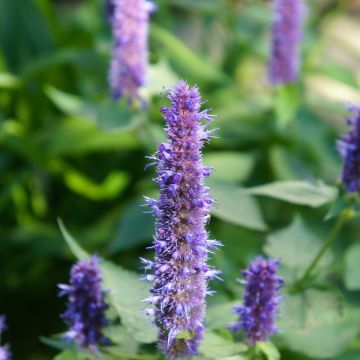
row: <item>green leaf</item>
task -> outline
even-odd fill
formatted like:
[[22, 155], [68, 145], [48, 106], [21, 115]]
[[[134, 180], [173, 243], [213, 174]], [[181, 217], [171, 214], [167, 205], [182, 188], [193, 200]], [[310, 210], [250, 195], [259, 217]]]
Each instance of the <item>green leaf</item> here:
[[236, 355], [239, 353], [246, 351], [247, 347], [245, 344], [239, 343], [235, 343], [216, 334], [212, 332], [206, 332], [203, 340], [200, 346], [200, 353], [211, 359], [222, 359], [227, 357]]
[[179, 79], [179, 78], [174, 72], [171, 68], [167, 60], [163, 59], [155, 64], [151, 64], [149, 67], [149, 80], [146, 87], [148, 92], [153, 95], [160, 95], [164, 91], [175, 86]]
[[8, 73], [0, 73], [0, 88], [10, 89], [14, 89], [19, 87], [21, 84], [21, 79], [12, 74]]
[[281, 358], [281, 356], [278, 349], [276, 347], [272, 342], [258, 342], [256, 345], [256, 346], [265, 356], [267, 360], [280, 360]]
[[226, 328], [232, 321], [236, 320], [236, 316], [233, 312], [233, 308], [237, 305], [239, 305], [239, 301], [235, 301], [227, 303], [218, 304], [208, 307], [206, 314], [206, 320], [207, 328], [211, 330], [216, 329]]
[[254, 166], [255, 159], [253, 155], [248, 154], [244, 154], [236, 152], [226, 151], [217, 151], [215, 152], [211, 152], [204, 155], [204, 163], [208, 166], [213, 167], [215, 171], [212, 175], [212, 179], [217, 180], [231, 181], [232, 182], [243, 181], [247, 179]]
[[290, 122], [295, 119], [296, 113], [298, 109], [299, 105], [300, 96], [299, 95], [299, 90], [297, 84], [292, 84], [288, 85], [279, 86], [277, 89], [275, 107], [275, 111], [277, 119], [281, 127], [286, 126]]
[[[300, 276], [302, 272], [312, 261], [322, 245], [322, 241], [308, 229], [300, 217], [296, 217], [290, 226], [282, 230], [273, 233], [268, 236], [266, 244], [264, 248], [265, 253], [272, 257], [280, 258], [282, 264], [292, 269]], [[328, 252], [322, 259], [320, 264], [323, 266], [327, 265], [331, 261], [332, 257]]]
[[109, 246], [109, 251], [114, 252], [130, 249], [144, 243], [147, 243], [151, 241], [154, 230], [154, 220], [150, 213], [144, 213], [145, 209], [142, 205], [144, 205], [144, 201], [143, 198], [130, 202], [122, 215], [119, 226], [113, 239]]
[[88, 259], [90, 256], [86, 251], [79, 246], [75, 240], [67, 230], [62, 220], [58, 218], [58, 224], [61, 232], [65, 240], [73, 254], [79, 259]]
[[149, 292], [150, 286], [140, 279], [139, 275], [123, 269], [109, 262], [104, 262], [100, 264], [102, 271], [104, 288], [111, 289], [108, 295], [111, 303], [116, 309], [127, 332], [137, 341], [141, 343], [151, 343], [156, 341], [157, 337], [157, 331], [155, 327], [144, 313], [145, 307], [143, 300], [149, 296]]
[[180, 40], [166, 30], [156, 25], [152, 24], [151, 29], [151, 34], [154, 39], [163, 45], [168, 56], [181, 71], [183, 73], [188, 75], [194, 82], [205, 81], [217, 82], [226, 79], [225, 75], [218, 69], [207, 61], [196, 54]]
[[259, 208], [256, 202], [245, 190], [230, 183], [209, 180], [208, 184], [216, 201], [211, 212], [217, 217], [233, 224], [243, 226], [251, 229], [264, 231], [267, 227], [263, 219]]
[[276, 182], [247, 189], [247, 193], [255, 195], [262, 195], [300, 205], [307, 205], [313, 207], [319, 207], [335, 199], [337, 195], [337, 189], [334, 187], [326, 185], [321, 182], [312, 183], [301, 181], [284, 181], [280, 182]]
[[82, 354], [82, 353], [69, 350], [65, 350], [56, 356], [53, 360], [89, 360], [93, 358], [91, 356], [86, 354]]
[[350, 246], [345, 255], [345, 271], [344, 275], [346, 288], [350, 290], [360, 290], [360, 268], [359, 264], [360, 258], [360, 244], [355, 244]]

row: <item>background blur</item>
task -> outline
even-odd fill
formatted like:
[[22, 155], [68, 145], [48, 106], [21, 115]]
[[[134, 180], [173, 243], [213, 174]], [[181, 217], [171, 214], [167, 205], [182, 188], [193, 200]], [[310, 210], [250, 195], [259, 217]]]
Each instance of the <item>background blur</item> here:
[[[321, 180], [333, 186], [341, 173], [341, 163], [335, 147], [335, 139], [346, 130], [344, 102], [360, 102], [360, 1], [308, 0], [303, 49], [302, 79], [299, 85], [277, 92], [268, 84], [266, 72], [271, 14], [269, 0], [157, 0], [158, 10], [153, 14], [150, 40], [151, 64], [149, 84], [143, 95], [150, 101], [147, 114], [110, 101], [107, 74], [112, 40], [102, 0], [0, 0], [0, 313], [7, 314], [9, 327], [4, 339], [11, 344], [15, 359], [48, 360], [56, 353], [41, 343], [40, 337], [64, 331], [64, 325], [58, 315], [64, 308], [63, 300], [57, 298], [56, 283], [67, 281], [69, 268], [74, 260], [63, 241], [57, 225], [57, 217], [62, 218], [67, 227], [87, 250], [97, 252], [126, 268], [139, 271], [139, 256], [149, 256], [144, 249], [152, 241], [153, 219], [142, 212], [142, 196], [154, 194], [153, 169], [145, 171], [146, 157], [154, 152], [158, 141], [164, 137], [159, 107], [165, 103], [162, 94], [180, 78], [199, 85], [204, 98], [217, 116], [218, 138], [205, 148], [205, 162], [216, 169], [213, 179], [228, 183], [227, 190], [214, 186], [213, 191], [218, 200], [210, 226], [212, 237], [221, 240], [225, 246], [214, 255], [214, 262], [223, 272], [224, 283], [214, 281], [212, 285], [219, 293], [208, 302], [239, 301], [238, 271], [254, 256], [262, 252], [278, 256], [272, 239], [280, 228], [291, 227], [297, 231], [289, 248], [280, 244], [283, 257], [299, 256], [312, 257], [320, 240], [330, 229], [333, 220], [323, 222], [329, 204], [316, 209], [266, 197], [245, 196], [236, 190], [239, 185], [247, 187], [280, 180]], [[358, 313], [360, 297], [359, 270], [350, 264], [360, 260], [359, 239], [360, 223], [356, 219], [347, 225], [336, 243], [326, 276], [332, 285], [319, 285], [319, 289], [336, 295], [321, 294], [320, 308], [300, 320], [319, 321], [319, 311], [324, 308], [341, 316], [344, 304]], [[333, 330], [333, 338], [311, 335], [301, 343], [279, 336], [277, 342], [285, 360], [329, 358], [340, 360], [360, 360], [359, 324]], [[296, 318], [284, 325], [294, 329]], [[342, 342], [333, 349], [334, 341], [340, 337]], [[320, 319], [330, 321], [330, 314]]]

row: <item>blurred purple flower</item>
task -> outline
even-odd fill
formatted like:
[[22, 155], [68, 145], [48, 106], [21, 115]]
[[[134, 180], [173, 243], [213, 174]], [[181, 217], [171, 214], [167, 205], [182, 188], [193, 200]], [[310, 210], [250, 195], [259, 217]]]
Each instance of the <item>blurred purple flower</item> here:
[[159, 328], [159, 347], [168, 358], [186, 357], [197, 354], [199, 343], [203, 337], [206, 302], [205, 297], [210, 293], [207, 288], [208, 281], [220, 273], [206, 264], [209, 252], [221, 244], [214, 240], [209, 240], [205, 226], [209, 219], [209, 211], [213, 201], [208, 189], [204, 184], [204, 178], [210, 175], [211, 169], [203, 165], [201, 151], [205, 141], [210, 139], [212, 132], [202, 120], [209, 122], [211, 118], [208, 108], [200, 112], [201, 98], [197, 87], [189, 87], [185, 81], [180, 81], [175, 88], [171, 90], [168, 97], [171, 103], [170, 107], [161, 109], [165, 119], [168, 142], [159, 145], [157, 153], [152, 157], [157, 165], [157, 176], [155, 180], [160, 190], [160, 200], [146, 199], [157, 219], [154, 245], [155, 253], [155, 262], [143, 260], [145, 269], [152, 270], [154, 274], [147, 274], [146, 278], [153, 283], [152, 294], [146, 301], [154, 305], [154, 309], [149, 309], [148, 313], [154, 313], [156, 323]]
[[234, 312], [240, 316], [240, 320], [232, 325], [232, 330], [235, 332], [241, 329], [245, 330], [245, 338], [247, 343], [254, 344], [259, 341], [267, 341], [268, 337], [277, 331], [275, 324], [276, 316], [280, 299], [279, 289], [283, 286], [283, 279], [277, 276], [279, 261], [275, 259], [271, 259], [267, 260], [259, 256], [249, 265], [248, 269], [242, 272], [246, 279], [241, 283], [245, 284], [245, 288], [243, 305], [234, 308]]
[[154, 6], [150, 1], [144, 0], [107, 0], [107, 12], [108, 18], [112, 26], [113, 42], [113, 51], [109, 74], [109, 80], [112, 93], [114, 100], [124, 96], [130, 103], [135, 99], [140, 99], [139, 90], [145, 83], [148, 64], [148, 39], [149, 17], [150, 13], [154, 10]]
[[360, 192], [360, 106], [356, 105], [352, 105], [350, 108], [352, 115], [347, 121], [348, 125], [352, 126], [349, 132], [337, 141], [337, 148], [343, 159], [344, 164], [343, 165], [342, 181], [346, 187], [348, 192], [351, 193]]
[[[10, 346], [6, 344], [1, 346], [1, 343], [0, 346], [0, 360], [11, 360], [11, 352], [9, 347]], [[2, 334], [7, 328], [6, 321], [6, 319], [4, 315], [0, 315], [0, 339]]]
[[273, 85], [285, 84], [295, 82], [298, 78], [299, 74], [300, 56], [300, 46], [302, 34], [302, 22], [304, 10], [303, 0], [272, 0], [273, 4], [273, 24], [272, 33], [271, 56], [269, 64], [269, 76], [270, 80]]
[[108, 321], [104, 313], [108, 306], [105, 301], [104, 292], [101, 287], [102, 280], [99, 265], [99, 259], [94, 255], [91, 259], [78, 261], [71, 269], [70, 285], [61, 284], [58, 286], [60, 290], [60, 296], [67, 295], [68, 297], [67, 309], [61, 316], [62, 318], [69, 327], [69, 331], [66, 333], [66, 337], [71, 340], [75, 340], [78, 345], [83, 348], [88, 348], [93, 351], [97, 351], [97, 345], [107, 345], [109, 340], [102, 335], [103, 328], [108, 325]]

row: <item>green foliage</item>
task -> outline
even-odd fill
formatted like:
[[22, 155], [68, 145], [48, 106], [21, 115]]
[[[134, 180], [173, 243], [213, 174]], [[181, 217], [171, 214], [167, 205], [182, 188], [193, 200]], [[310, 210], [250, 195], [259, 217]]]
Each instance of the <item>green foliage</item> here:
[[[209, 286], [218, 292], [208, 299], [206, 319], [207, 332], [198, 358], [202, 360], [276, 360], [281, 355], [284, 360], [356, 360], [360, 358], [359, 269], [359, 196], [345, 196], [344, 190], [335, 188], [341, 173], [340, 158], [335, 149], [335, 139], [345, 131], [343, 102], [358, 102], [360, 89], [358, 40], [360, 31], [354, 2], [309, 1], [303, 39], [302, 78], [295, 84], [274, 89], [266, 82], [271, 8], [267, 1], [197, 0], [156, 0], [157, 10], [151, 17], [149, 82], [141, 92], [148, 105], [146, 110], [110, 99], [107, 81], [111, 39], [102, 1], [0, 0], [0, 262], [0, 312], [9, 316], [9, 342], [16, 359], [96, 359], [92, 354], [82, 352], [53, 335], [66, 330], [58, 315], [64, 308], [63, 300], [56, 297], [56, 284], [66, 282], [73, 259], [64, 245], [55, 219], [61, 218], [80, 241], [80, 247], [59, 220], [60, 229], [72, 252], [80, 259], [96, 252], [106, 258], [101, 265], [110, 304], [111, 325], [106, 331], [113, 345], [100, 351], [102, 360], [162, 360], [156, 347], [156, 329], [143, 313], [149, 286], [141, 279], [139, 257], [152, 257], [152, 252], [145, 249], [152, 241], [154, 220], [142, 206], [144, 195], [154, 195], [154, 169], [144, 170], [148, 156], [154, 153], [158, 142], [164, 141], [163, 121], [158, 108], [166, 105], [165, 91], [181, 78], [199, 86], [204, 99], [215, 115], [216, 137], [204, 148], [204, 162], [216, 170], [207, 182], [216, 201], [209, 226], [210, 237], [219, 239], [225, 245], [210, 261], [223, 271], [223, 282], [214, 281]], [[281, 273], [286, 279], [278, 335], [269, 343], [261, 343], [254, 349], [243, 344], [242, 333], [232, 336], [227, 325], [236, 319], [231, 309], [241, 302], [242, 286], [236, 282], [240, 269], [261, 252], [281, 259]], [[353, 218], [348, 221], [305, 282], [299, 282], [321, 247], [339, 215], [350, 208]]]

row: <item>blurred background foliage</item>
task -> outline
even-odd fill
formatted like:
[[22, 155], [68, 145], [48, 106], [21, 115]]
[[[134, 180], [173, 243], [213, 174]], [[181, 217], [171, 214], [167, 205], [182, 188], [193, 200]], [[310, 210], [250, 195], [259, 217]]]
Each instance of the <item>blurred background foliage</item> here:
[[[143, 213], [142, 196], [154, 194], [153, 169], [145, 170], [146, 156], [154, 152], [157, 144], [164, 136], [159, 108], [164, 104], [163, 93], [181, 77], [200, 86], [202, 94], [217, 117], [218, 136], [205, 149], [204, 160], [217, 170], [209, 183], [217, 201], [210, 226], [211, 236], [223, 241], [224, 247], [214, 255], [213, 261], [223, 272], [224, 283], [212, 282], [217, 295], [209, 299], [209, 328], [216, 329], [233, 319], [230, 309], [240, 298], [241, 287], [236, 283], [240, 269], [261, 252], [283, 258], [283, 274], [289, 282], [298, 277], [310, 262], [335, 219], [324, 220], [336, 193], [334, 187], [341, 171], [340, 160], [335, 147], [335, 140], [345, 129], [345, 102], [360, 102], [360, 1], [308, 0], [302, 52], [303, 59], [302, 76], [299, 84], [276, 90], [267, 83], [266, 66], [269, 51], [270, 3], [264, 0], [157, 0], [157, 11], [153, 14], [150, 39], [151, 61], [149, 83], [142, 94], [150, 101], [147, 113], [110, 101], [107, 74], [112, 40], [102, 0], [0, 0], [0, 305], [0, 312], [7, 314], [10, 329], [4, 339], [11, 343], [15, 359], [41, 360], [51, 358], [56, 353], [39, 341], [39, 336], [62, 332], [64, 326], [58, 315], [64, 308], [63, 301], [57, 298], [56, 283], [66, 282], [73, 258], [62, 239], [55, 219], [62, 218], [72, 233], [89, 252], [96, 252], [127, 269], [139, 271], [139, 256], [148, 256], [146, 249], [152, 239], [154, 219]], [[286, 295], [279, 333], [275, 340], [285, 360], [323, 359], [360, 360], [360, 269], [359, 221], [355, 219], [347, 224], [320, 268], [316, 284], [299, 295]], [[292, 181], [279, 186], [258, 187], [279, 181]]]

